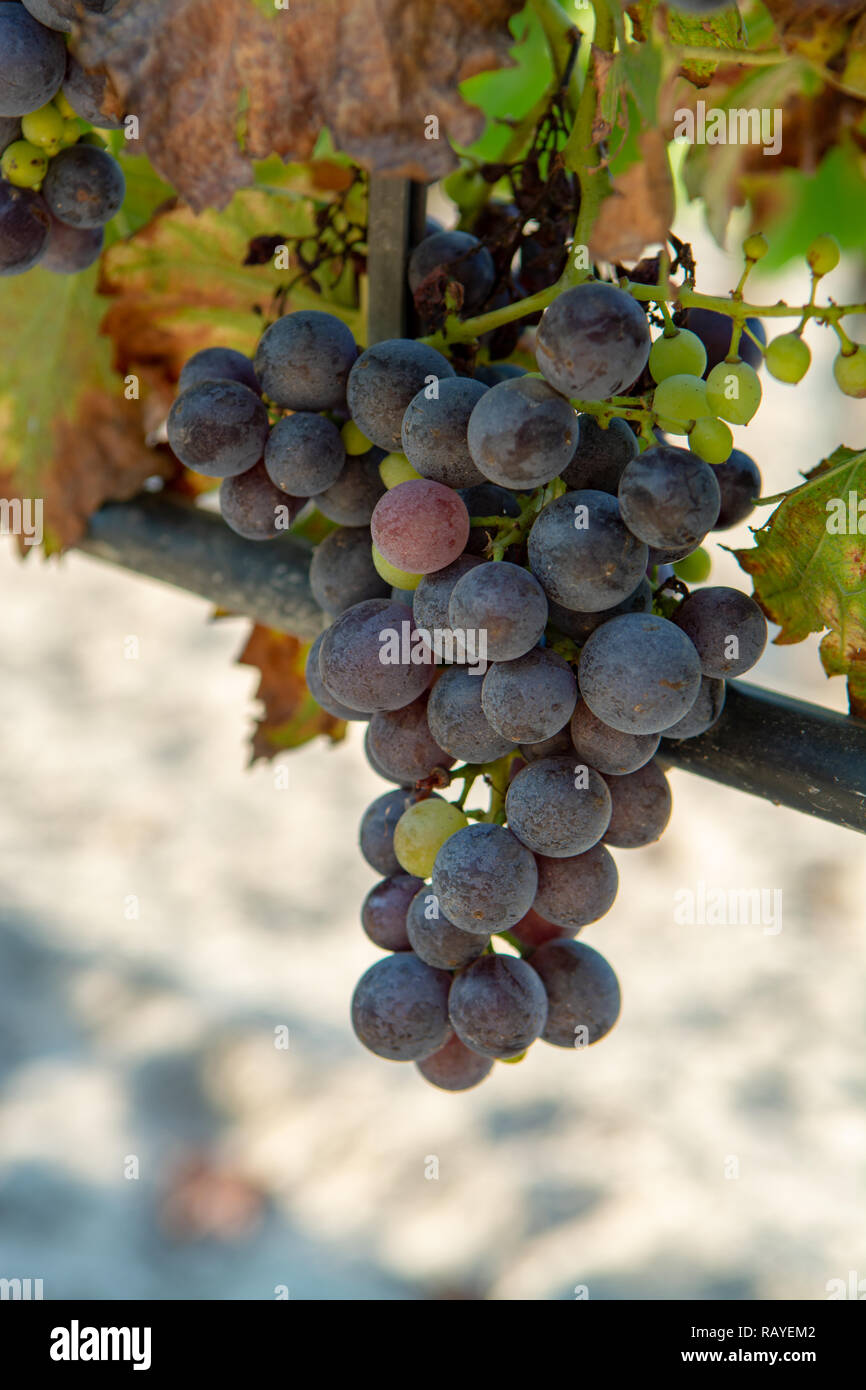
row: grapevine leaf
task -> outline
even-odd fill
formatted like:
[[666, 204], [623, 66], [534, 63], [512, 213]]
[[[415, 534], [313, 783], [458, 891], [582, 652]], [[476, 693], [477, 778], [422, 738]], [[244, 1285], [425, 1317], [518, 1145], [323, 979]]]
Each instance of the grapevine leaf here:
[[811, 633], [827, 630], [820, 644], [821, 660], [827, 675], [844, 674], [848, 680], [849, 701], [853, 714], [866, 715], [866, 515], [859, 516], [860, 498], [866, 497], [866, 452], [841, 447], [806, 475], [806, 481], [787, 495], [755, 537], [755, 547], [734, 552], [742, 568], [753, 577], [756, 599], [767, 616], [782, 629], [774, 641], [779, 644], [797, 643]]
[[674, 205], [673, 188], [665, 141], [658, 130], [648, 129], [639, 138], [641, 159], [614, 177], [610, 195], [604, 200], [590, 240], [590, 253], [593, 258], [614, 262], [638, 259], [646, 245], [664, 240], [673, 217]]
[[[262, 264], [245, 264], [251, 243], [271, 231], [277, 243], [287, 236], [315, 235], [310, 201], [260, 189], [247, 189], [236, 195], [224, 213], [206, 212], [197, 217], [185, 206], [166, 208], [128, 240], [116, 244], [104, 255], [101, 290], [111, 301], [103, 326], [114, 342], [118, 369], [125, 373], [142, 363], [159, 363], [168, 378], [175, 379], [188, 356], [205, 346], [224, 345], [252, 354], [268, 317], [284, 311], [275, 307], [274, 294], [297, 277], [297, 269], [277, 270], [272, 256]], [[283, 310], [323, 306], [319, 294], [297, 286]], [[363, 332], [359, 311], [352, 305], [328, 302], [327, 310], [343, 318], [358, 336]]]
[[[273, 154], [302, 160], [313, 153], [322, 129], [329, 128], [334, 144], [370, 168], [425, 180], [445, 174], [457, 164], [448, 139], [469, 145], [483, 129], [484, 115], [468, 106], [457, 89], [468, 77], [506, 62], [510, 38], [506, 22], [521, 7], [520, 0], [357, 0], [296, 0], [268, 17], [249, 0], [152, 0], [147, 4], [120, 3], [107, 15], [85, 18], [79, 56], [86, 67], [107, 70], [127, 112], [139, 116], [141, 143], [155, 167], [195, 209], [226, 206], [234, 191], [252, 181], [251, 160]], [[430, 116], [438, 121], [438, 130], [430, 132]]]
[[743, 47], [745, 43], [745, 32], [736, 6], [713, 14], [694, 16], [681, 12], [669, 11], [667, 15], [667, 25], [670, 38], [675, 45], [691, 47], [705, 47], [716, 50], [716, 54], [708, 53], [707, 61], [691, 59], [682, 65], [683, 74], [697, 87], [707, 86], [724, 55], [717, 52], [721, 49]]
[[257, 721], [251, 749], [251, 762], [261, 759], [271, 759], [284, 750], [298, 747], [323, 733], [334, 743], [345, 737], [346, 723], [327, 713], [314, 700], [307, 687], [304, 672], [310, 645], [293, 636], [256, 624], [252, 629], [238, 662], [259, 669], [261, 678], [256, 695], [264, 705], [264, 716]]
[[136, 494], [148, 476], [171, 473], [175, 464], [167, 450], [146, 448], [145, 437], [167, 410], [167, 399], [139, 380], [128, 393], [112, 370], [110, 345], [99, 331], [104, 305], [96, 292], [97, 267], [76, 276], [61, 276], [36, 269], [23, 276], [0, 280], [0, 320], [14, 327], [14, 348], [0, 357], [0, 487], [6, 497], [42, 499], [45, 552], [50, 554], [80, 539], [90, 514], [106, 500], [124, 500]]

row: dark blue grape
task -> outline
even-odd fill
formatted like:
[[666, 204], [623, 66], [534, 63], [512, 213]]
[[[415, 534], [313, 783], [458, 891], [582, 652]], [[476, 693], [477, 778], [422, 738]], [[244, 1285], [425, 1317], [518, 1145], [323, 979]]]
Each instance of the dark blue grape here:
[[588, 613], [566, 608], [548, 598], [550, 624], [559, 631], [577, 642], [582, 644], [597, 627], [614, 617], [627, 612], [649, 612], [652, 608], [652, 588], [645, 576], [630, 596], [611, 608], [592, 613]]
[[204, 381], [187, 389], [173, 403], [167, 421], [168, 442], [172, 450], [185, 466], [210, 477], [230, 477], [246, 472], [261, 460], [269, 430], [267, 411], [261, 399], [247, 387], [235, 380]]
[[537, 872], [532, 853], [510, 832], [497, 824], [475, 823], [459, 830], [445, 841], [437, 854], [432, 875], [433, 891], [438, 898], [441, 910], [453, 924], [464, 930], [484, 935], [510, 927], [522, 918], [532, 904], [537, 884]]
[[373, 449], [360, 456], [348, 457], [336, 481], [329, 487], [315, 496], [315, 507], [331, 520], [347, 527], [368, 527], [377, 502], [386, 490], [379, 472], [379, 462], [383, 456], [381, 450]]
[[512, 661], [493, 664], [485, 676], [482, 688], [482, 708], [489, 722], [500, 734], [516, 743], [534, 743], [551, 737], [567, 723], [573, 712], [577, 696], [577, 685], [571, 668], [561, 656], [549, 649], [535, 648], [524, 656]]
[[531, 569], [549, 597], [564, 607], [586, 612], [607, 610], [632, 596], [646, 572], [648, 556], [647, 545], [634, 536], [624, 523], [617, 500], [606, 493], [588, 489], [568, 493], [545, 506], [532, 526], [528, 541], [528, 558]]
[[368, 750], [377, 765], [388, 777], [405, 785], [416, 783], [431, 776], [437, 767], [449, 769], [455, 760], [433, 738], [427, 722], [427, 698], [426, 693], [401, 709], [375, 712], [371, 718], [368, 731]]
[[465, 1091], [480, 1083], [492, 1070], [494, 1063], [492, 1059], [486, 1058], [466, 1047], [455, 1034], [438, 1052], [416, 1064], [417, 1069], [427, 1082], [440, 1089], [451, 1092]]
[[[728, 356], [732, 339], [732, 318], [726, 314], [702, 308], [691, 308], [687, 312], [682, 326], [696, 334], [704, 345], [707, 355], [707, 362], [703, 377]], [[738, 352], [741, 359], [758, 371], [763, 362], [763, 354], [746, 334], [742, 333], [739, 341]], [[756, 318], [748, 318], [745, 324], [763, 344], [767, 341], [762, 322]]]
[[178, 394], [192, 386], [208, 380], [227, 379], [240, 382], [260, 396], [261, 390], [250, 358], [239, 351], [219, 346], [214, 346], [198, 351], [184, 364], [178, 382]]
[[691, 709], [675, 724], [664, 731], [664, 738], [679, 739], [695, 737], [705, 732], [715, 724], [720, 716], [725, 703], [726, 689], [725, 680], [703, 676], [699, 693]]
[[402, 451], [402, 422], [407, 409], [420, 390], [455, 376], [454, 369], [443, 355], [428, 345], [408, 339], [391, 339], [374, 344], [360, 355], [350, 371], [347, 388], [348, 406], [353, 420], [365, 436], [375, 444], [389, 451]]
[[544, 632], [548, 616], [548, 604], [543, 590], [533, 575], [523, 568], [505, 561], [471, 567], [455, 584], [450, 597], [448, 615], [451, 626], [462, 631], [473, 630], [484, 635], [487, 660], [505, 663], [524, 655], [534, 647]]
[[506, 799], [506, 814], [509, 828], [530, 850], [551, 857], [565, 858], [583, 853], [597, 843], [606, 831], [611, 814], [611, 801], [605, 780], [593, 768], [580, 765], [573, 755], [544, 758], [522, 769], [510, 784]]
[[[311, 646], [306, 660], [305, 673], [306, 684], [313, 698], [326, 712], [339, 719], [365, 721], [369, 718], [369, 713], [357, 710], [342, 704], [328, 692], [322, 680], [319, 667], [319, 653], [325, 634], [323, 631], [315, 640]], [[374, 867], [383, 873], [399, 872], [399, 865], [394, 858], [394, 867], [383, 866], [370, 860]], [[391, 832], [393, 840], [393, 827]]]
[[452, 1032], [447, 1012], [451, 977], [447, 972], [433, 969], [407, 951], [389, 956], [370, 967], [360, 979], [354, 993], [351, 1012], [353, 1028], [361, 1043], [378, 1056], [397, 1061], [416, 1061], [424, 1059], [444, 1046]]
[[572, 407], [545, 382], [535, 377], [526, 376], [502, 382], [482, 395], [472, 411], [468, 427], [468, 448], [474, 462], [484, 477], [506, 488], [533, 489], [556, 478], [572, 457], [578, 436], [578, 418]]
[[66, 65], [67, 47], [59, 34], [43, 26], [20, 3], [0, 3], [0, 117], [20, 117], [36, 110], [52, 100], [61, 85]]
[[581, 653], [578, 676], [582, 696], [593, 713], [607, 725], [626, 733], [657, 733], [671, 726], [691, 708], [700, 689], [701, 663], [694, 645], [673, 622], [651, 614], [633, 613], [611, 619], [590, 635]]
[[406, 408], [402, 424], [402, 450], [416, 470], [423, 476], [457, 489], [464, 488], [483, 482], [483, 476], [476, 467], [469, 452], [467, 440], [467, 426], [474, 406], [487, 389], [482, 383], [466, 377], [453, 377], [440, 382], [437, 396], [428, 397], [426, 388], [419, 391]]
[[300, 310], [281, 317], [265, 331], [258, 345], [254, 362], [256, 374], [266, 395], [278, 406], [296, 411], [345, 410], [347, 379], [357, 356], [357, 348], [350, 329], [336, 316], [317, 310]]
[[507, 1058], [519, 1056], [542, 1034], [547, 1019], [547, 997], [539, 976], [527, 962], [511, 956], [494, 954], [482, 956], [454, 978], [449, 998], [450, 1020], [459, 1039], [472, 1050], [492, 1058]]
[[690, 451], [667, 445], [655, 445], [633, 459], [626, 467], [621, 477], [618, 496], [622, 518], [632, 532], [654, 548], [663, 549], [696, 546], [717, 521], [721, 499], [719, 486], [712, 467]]
[[461, 666], [453, 666], [443, 672], [433, 687], [428, 704], [428, 722], [435, 741], [459, 760], [479, 764], [491, 762], [511, 751], [514, 741], [504, 737], [491, 726], [482, 710], [482, 678]]
[[78, 228], [70, 226], [50, 214], [51, 224], [47, 245], [39, 263], [41, 268], [55, 273], [66, 274], [78, 273], [88, 268], [98, 260], [104, 243], [104, 231], [103, 227], [91, 228]]
[[611, 419], [607, 428], [602, 428], [593, 415], [581, 414], [579, 418], [579, 437], [574, 456], [560, 475], [571, 490], [590, 489], [605, 492], [616, 496], [622, 473], [626, 466], [639, 452], [638, 440], [626, 421], [620, 418]]
[[480, 956], [487, 949], [488, 937], [461, 930], [448, 920], [440, 910], [435, 894], [426, 886], [420, 888], [407, 909], [406, 927], [409, 943], [419, 958], [435, 968], [452, 970], [462, 968]]
[[30, 189], [13, 186], [0, 179], [0, 275], [16, 275], [27, 271], [39, 262], [48, 244], [51, 221], [49, 212], [41, 196]]
[[321, 415], [307, 412], [297, 412], [279, 420], [271, 430], [265, 447], [264, 462], [269, 475], [278, 488], [293, 495], [311, 497], [323, 492], [337, 482], [347, 460], [340, 432], [333, 422]]
[[384, 878], [370, 889], [362, 905], [361, 918], [364, 931], [371, 941], [383, 950], [399, 952], [411, 950], [411, 946], [407, 932], [407, 913], [411, 902], [423, 884], [422, 880], [398, 871], [395, 875]]
[[530, 963], [541, 979], [548, 1001], [547, 1021], [541, 1036], [544, 1042], [561, 1047], [576, 1047], [592, 1045], [606, 1035], [616, 1023], [621, 1005], [619, 984], [615, 973], [602, 955], [584, 943], [571, 940], [553, 940], [541, 946], [532, 954]]
[[604, 837], [604, 843], [619, 848], [640, 848], [655, 842], [660, 838], [670, 819], [672, 804], [670, 787], [664, 774], [655, 762], [650, 761], [632, 773], [622, 776], [606, 776], [610, 792], [612, 808], [610, 822]]
[[246, 539], [253, 541], [269, 541], [286, 531], [304, 503], [304, 499], [292, 498], [274, 488], [261, 463], [243, 473], [224, 478], [219, 489], [220, 514], [231, 529]]
[[660, 733], [626, 733], [608, 726], [594, 714], [584, 700], [579, 700], [570, 723], [571, 738], [576, 755], [600, 773], [620, 776], [635, 771], [649, 761], [657, 750], [661, 737]]
[[567, 859], [536, 855], [538, 886], [533, 905], [534, 911], [548, 923], [574, 932], [605, 915], [615, 900], [618, 888], [618, 875], [616, 865], [608, 850], [600, 843], [581, 854]]
[[[357, 604], [340, 614], [324, 636], [319, 655], [319, 669], [325, 688], [340, 702], [368, 712], [383, 709], [399, 709], [415, 700], [429, 685], [433, 672], [431, 665], [412, 662], [412, 615], [408, 608], [387, 599], [373, 599]], [[401, 642], [405, 630], [407, 638], [405, 653]]]
[[754, 667], [763, 652], [768, 636], [766, 620], [754, 599], [733, 588], [715, 586], [697, 590], [682, 603], [675, 614], [675, 623], [696, 647], [703, 675], [718, 678], [737, 677]]
[[368, 530], [362, 527], [339, 527], [327, 535], [316, 548], [310, 565], [309, 580], [313, 596], [322, 609], [334, 616], [357, 603], [369, 599], [389, 597], [390, 588], [377, 572], [373, 564]]
[[411, 253], [408, 270], [409, 286], [415, 295], [429, 277], [438, 271], [449, 280], [458, 282], [463, 288], [463, 310], [468, 313], [476, 310], [485, 302], [493, 287], [496, 275], [493, 259], [485, 246], [472, 234], [456, 230], [437, 232], [421, 241]]
[[[394, 828], [404, 811], [424, 794], [411, 789], [401, 787], [382, 794], [373, 801], [364, 813], [359, 830], [359, 841], [362, 854], [371, 866], [385, 876], [398, 875], [402, 871], [393, 849]], [[356, 711], [352, 717], [359, 717]]]
[[495, 364], [483, 364], [475, 368], [475, 379], [480, 381], [489, 387], [497, 385], [504, 381], [527, 375], [526, 369], [511, 363], [497, 363]]
[[728, 529], [747, 519], [755, 509], [755, 500], [760, 496], [762, 484], [761, 474], [753, 459], [742, 451], [734, 449], [724, 464], [714, 466], [713, 471], [720, 489], [721, 503], [719, 516], [712, 530]]
[[647, 364], [651, 343], [646, 313], [632, 296], [620, 288], [600, 282], [586, 282], [559, 295], [544, 312], [536, 337], [536, 356], [539, 368], [554, 388], [565, 396], [596, 402], [620, 395], [640, 376]]
[[51, 159], [42, 187], [43, 197], [54, 216], [76, 228], [101, 227], [113, 218], [122, 205], [125, 192], [125, 177], [119, 164], [107, 150], [80, 143], [61, 151]]

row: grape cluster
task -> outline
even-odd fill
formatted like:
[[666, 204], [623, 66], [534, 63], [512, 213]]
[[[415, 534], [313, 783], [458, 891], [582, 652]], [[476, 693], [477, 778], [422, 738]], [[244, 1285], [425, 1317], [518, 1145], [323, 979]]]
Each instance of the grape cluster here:
[[[613, 851], [651, 844], [661, 836], [671, 813], [670, 788], [656, 756], [662, 736], [690, 739], [711, 727], [723, 709], [726, 679], [752, 667], [767, 641], [766, 621], [752, 598], [727, 587], [688, 588], [670, 567], [707, 579], [704, 537], [749, 515], [761, 484], [755, 463], [737, 450], [714, 466], [695, 451], [639, 437], [625, 420], [599, 421], [590, 408], [631, 387], [649, 365], [663, 383], [683, 377], [711, 394], [699, 324], [652, 340], [646, 311], [621, 287], [590, 280], [561, 294], [544, 313], [537, 333], [539, 375], [515, 369], [460, 376], [444, 355], [426, 342], [394, 338], [359, 351], [347, 326], [325, 311], [291, 312], [267, 327], [252, 359], [230, 349], [208, 347], [186, 363], [168, 422], [168, 441], [184, 465], [221, 480], [220, 507], [227, 524], [249, 540], [275, 539], [309, 500], [334, 526], [314, 550], [311, 589], [331, 622], [310, 647], [306, 675], [312, 696], [333, 716], [366, 723], [365, 756], [391, 787], [370, 804], [360, 826], [361, 853], [381, 877], [362, 904], [362, 928], [384, 955], [360, 978], [351, 1017], [360, 1042], [382, 1058], [414, 1062], [427, 1082], [450, 1091], [475, 1086], [498, 1061], [515, 1062], [537, 1038], [562, 1048], [593, 1044], [614, 1027], [621, 1003], [616, 975], [603, 957], [576, 936], [610, 910], [619, 884]], [[487, 281], [489, 268], [464, 239], [454, 266], [472, 300], [476, 275]], [[412, 257], [416, 276], [442, 255], [440, 233]], [[671, 414], [695, 413], [692, 385], [668, 404]], [[489, 806], [475, 806], [477, 789], [487, 788]]]
[[8, 0], [0, 6], [0, 276], [21, 274], [37, 265], [56, 273], [76, 273], [95, 263], [102, 249], [105, 225], [120, 210], [126, 188], [123, 172], [98, 135], [85, 127], [116, 128], [120, 123], [100, 113], [106, 79], [85, 71], [67, 49], [64, 37], [82, 9], [100, 13], [111, 9], [116, 0]]

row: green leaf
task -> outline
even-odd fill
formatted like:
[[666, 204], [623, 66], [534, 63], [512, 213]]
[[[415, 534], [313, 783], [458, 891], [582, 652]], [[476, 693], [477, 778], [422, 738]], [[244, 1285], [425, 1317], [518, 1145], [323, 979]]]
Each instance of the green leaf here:
[[782, 629], [774, 641], [779, 644], [797, 643], [813, 632], [826, 631], [820, 645], [820, 656], [827, 675], [846, 675], [852, 713], [866, 715], [866, 505], [860, 517], [860, 498], [866, 498], [866, 452], [840, 447], [806, 476], [806, 481], [787, 495], [763, 527], [755, 533], [755, 547], [734, 552], [742, 568], [753, 577], [756, 598], [766, 615]]
[[458, 89], [464, 100], [480, 109], [488, 119], [484, 132], [472, 145], [465, 147], [454, 145], [458, 152], [479, 162], [497, 162], [504, 156], [513, 137], [513, 127], [526, 119], [545, 95], [553, 80], [553, 65], [544, 31], [534, 11], [528, 8], [512, 19], [509, 27], [517, 42], [508, 52], [514, 66], [481, 73], [465, 80]]

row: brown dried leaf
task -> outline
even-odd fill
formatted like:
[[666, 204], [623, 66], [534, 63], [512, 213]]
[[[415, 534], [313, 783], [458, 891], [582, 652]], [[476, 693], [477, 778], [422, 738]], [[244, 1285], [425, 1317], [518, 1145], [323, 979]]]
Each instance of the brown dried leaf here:
[[257, 696], [264, 705], [264, 717], [257, 722], [252, 744], [251, 763], [260, 758], [271, 759], [284, 750], [297, 747], [320, 734], [326, 734], [332, 742], [340, 742], [345, 735], [347, 724], [321, 709], [310, 693], [305, 681], [304, 670], [310, 643], [256, 623], [237, 662], [259, 669], [261, 676]]
[[[234, 191], [252, 181], [251, 157], [308, 158], [322, 129], [329, 128], [335, 145], [372, 169], [426, 180], [443, 176], [457, 163], [445, 135], [463, 145], [471, 143], [483, 127], [483, 115], [463, 102], [457, 86], [469, 77], [507, 62], [511, 38], [506, 23], [521, 7], [520, 0], [298, 0], [268, 16], [249, 0], [152, 0], [146, 5], [124, 0], [108, 15], [85, 21], [79, 56], [86, 66], [107, 69], [127, 111], [139, 117], [142, 145], [155, 167], [195, 209], [226, 204]], [[431, 115], [439, 119], [438, 139], [425, 139], [425, 122]]]
[[658, 130], [647, 130], [639, 138], [641, 159], [630, 166], [613, 180], [613, 191], [603, 202], [590, 242], [590, 254], [593, 260], [626, 261], [638, 259], [647, 245], [665, 240], [675, 209], [673, 187], [664, 138]]

